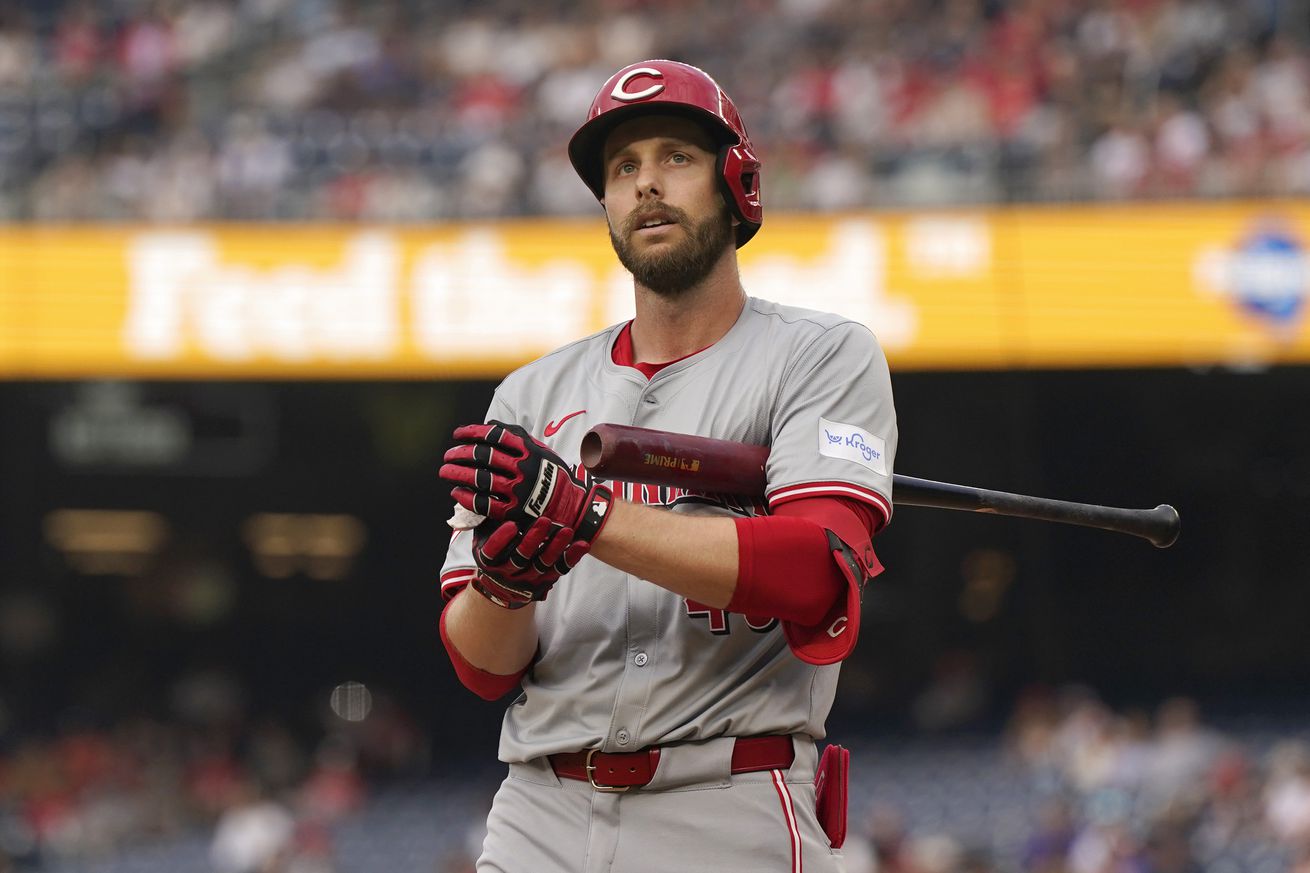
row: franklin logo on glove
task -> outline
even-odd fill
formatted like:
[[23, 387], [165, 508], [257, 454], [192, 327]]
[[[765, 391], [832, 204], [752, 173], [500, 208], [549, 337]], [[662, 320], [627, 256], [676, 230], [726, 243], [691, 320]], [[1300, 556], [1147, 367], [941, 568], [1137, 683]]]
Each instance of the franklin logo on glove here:
[[554, 484], [556, 467], [552, 465], [544, 465], [541, 470], [531, 496], [525, 505], [525, 511], [535, 517], [539, 517], [548, 503]]

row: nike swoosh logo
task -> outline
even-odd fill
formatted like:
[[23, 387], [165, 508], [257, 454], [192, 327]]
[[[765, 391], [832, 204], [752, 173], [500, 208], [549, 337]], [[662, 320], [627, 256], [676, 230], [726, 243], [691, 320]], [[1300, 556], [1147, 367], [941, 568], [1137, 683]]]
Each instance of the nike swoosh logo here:
[[558, 423], [552, 420], [547, 423], [544, 433], [544, 437], [551, 437], [570, 419], [586, 412], [586, 410], [582, 409], [567, 415], [560, 419]]

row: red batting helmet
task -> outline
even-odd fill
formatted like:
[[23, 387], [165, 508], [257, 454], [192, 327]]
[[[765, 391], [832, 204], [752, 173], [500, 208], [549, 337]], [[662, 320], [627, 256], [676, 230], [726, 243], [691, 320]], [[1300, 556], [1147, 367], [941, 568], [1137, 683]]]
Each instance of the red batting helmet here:
[[619, 70], [602, 87], [592, 102], [586, 120], [569, 141], [568, 152], [574, 168], [599, 200], [604, 197], [603, 149], [606, 136], [621, 122], [638, 115], [661, 113], [685, 115], [707, 127], [719, 144], [717, 167], [720, 189], [733, 214], [739, 221], [735, 244], [740, 248], [756, 233], [762, 221], [760, 194], [760, 164], [736, 107], [715, 81], [704, 71], [684, 63], [657, 59], [636, 63]]

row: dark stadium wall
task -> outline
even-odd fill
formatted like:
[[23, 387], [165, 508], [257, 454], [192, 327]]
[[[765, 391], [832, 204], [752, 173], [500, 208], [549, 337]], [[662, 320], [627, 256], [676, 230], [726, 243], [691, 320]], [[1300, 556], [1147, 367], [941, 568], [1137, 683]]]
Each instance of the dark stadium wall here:
[[[140, 383], [124, 395], [80, 383], [0, 383], [0, 461], [1, 671], [12, 717], [32, 727], [53, 722], [70, 705], [113, 712], [157, 706], [181, 671], [221, 665], [246, 683], [252, 706], [277, 712], [349, 678], [387, 689], [429, 726], [437, 742], [472, 729], [494, 731], [501, 707], [480, 704], [459, 687], [436, 638], [437, 580], [451, 505], [434, 472], [454, 424], [482, 417], [492, 382]], [[1178, 691], [1225, 699], [1295, 690], [1310, 665], [1310, 638], [1301, 627], [1310, 604], [1300, 532], [1310, 488], [1310, 368], [1285, 368], [1257, 374], [1176, 370], [895, 374], [900, 433], [899, 473], [1081, 501], [1147, 507], [1170, 501], [1183, 513], [1183, 538], [1169, 551], [1105, 532], [905, 506], [876, 545], [887, 570], [867, 591], [864, 638], [845, 672], [833, 723], [899, 727], [924, 717], [948, 726], [999, 717], [1017, 694], [1037, 683], [1086, 682], [1114, 700], [1150, 700]], [[65, 508], [157, 513], [167, 533], [132, 569], [90, 566], [52, 534], [51, 514]], [[279, 564], [259, 555], [261, 523], [344, 518], [361, 523], [365, 539], [330, 575], [308, 557]], [[14, 637], [14, 609], [35, 602], [54, 626], [36, 645]], [[973, 693], [973, 704], [952, 715], [932, 708], [953, 690]], [[155, 421], [155, 430], [132, 431], [133, 421]], [[108, 692], [87, 690], [113, 673]]]

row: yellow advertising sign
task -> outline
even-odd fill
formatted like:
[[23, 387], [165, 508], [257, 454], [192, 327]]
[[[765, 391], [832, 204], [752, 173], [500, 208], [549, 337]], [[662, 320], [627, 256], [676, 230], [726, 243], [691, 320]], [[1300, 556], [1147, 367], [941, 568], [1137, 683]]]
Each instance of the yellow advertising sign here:
[[[632, 315], [631, 280], [618, 264], [597, 219], [445, 225], [418, 228], [272, 225], [148, 228], [30, 226], [0, 230], [0, 378], [41, 378], [93, 376], [343, 378], [499, 376], [551, 349]], [[1304, 326], [1305, 299], [1310, 290], [1310, 203], [1247, 203], [1015, 208], [933, 214], [770, 215], [758, 237], [740, 253], [744, 286], [754, 296], [845, 314], [866, 323], [879, 335], [894, 369], [1080, 367], [1310, 362], [1310, 333]]]

